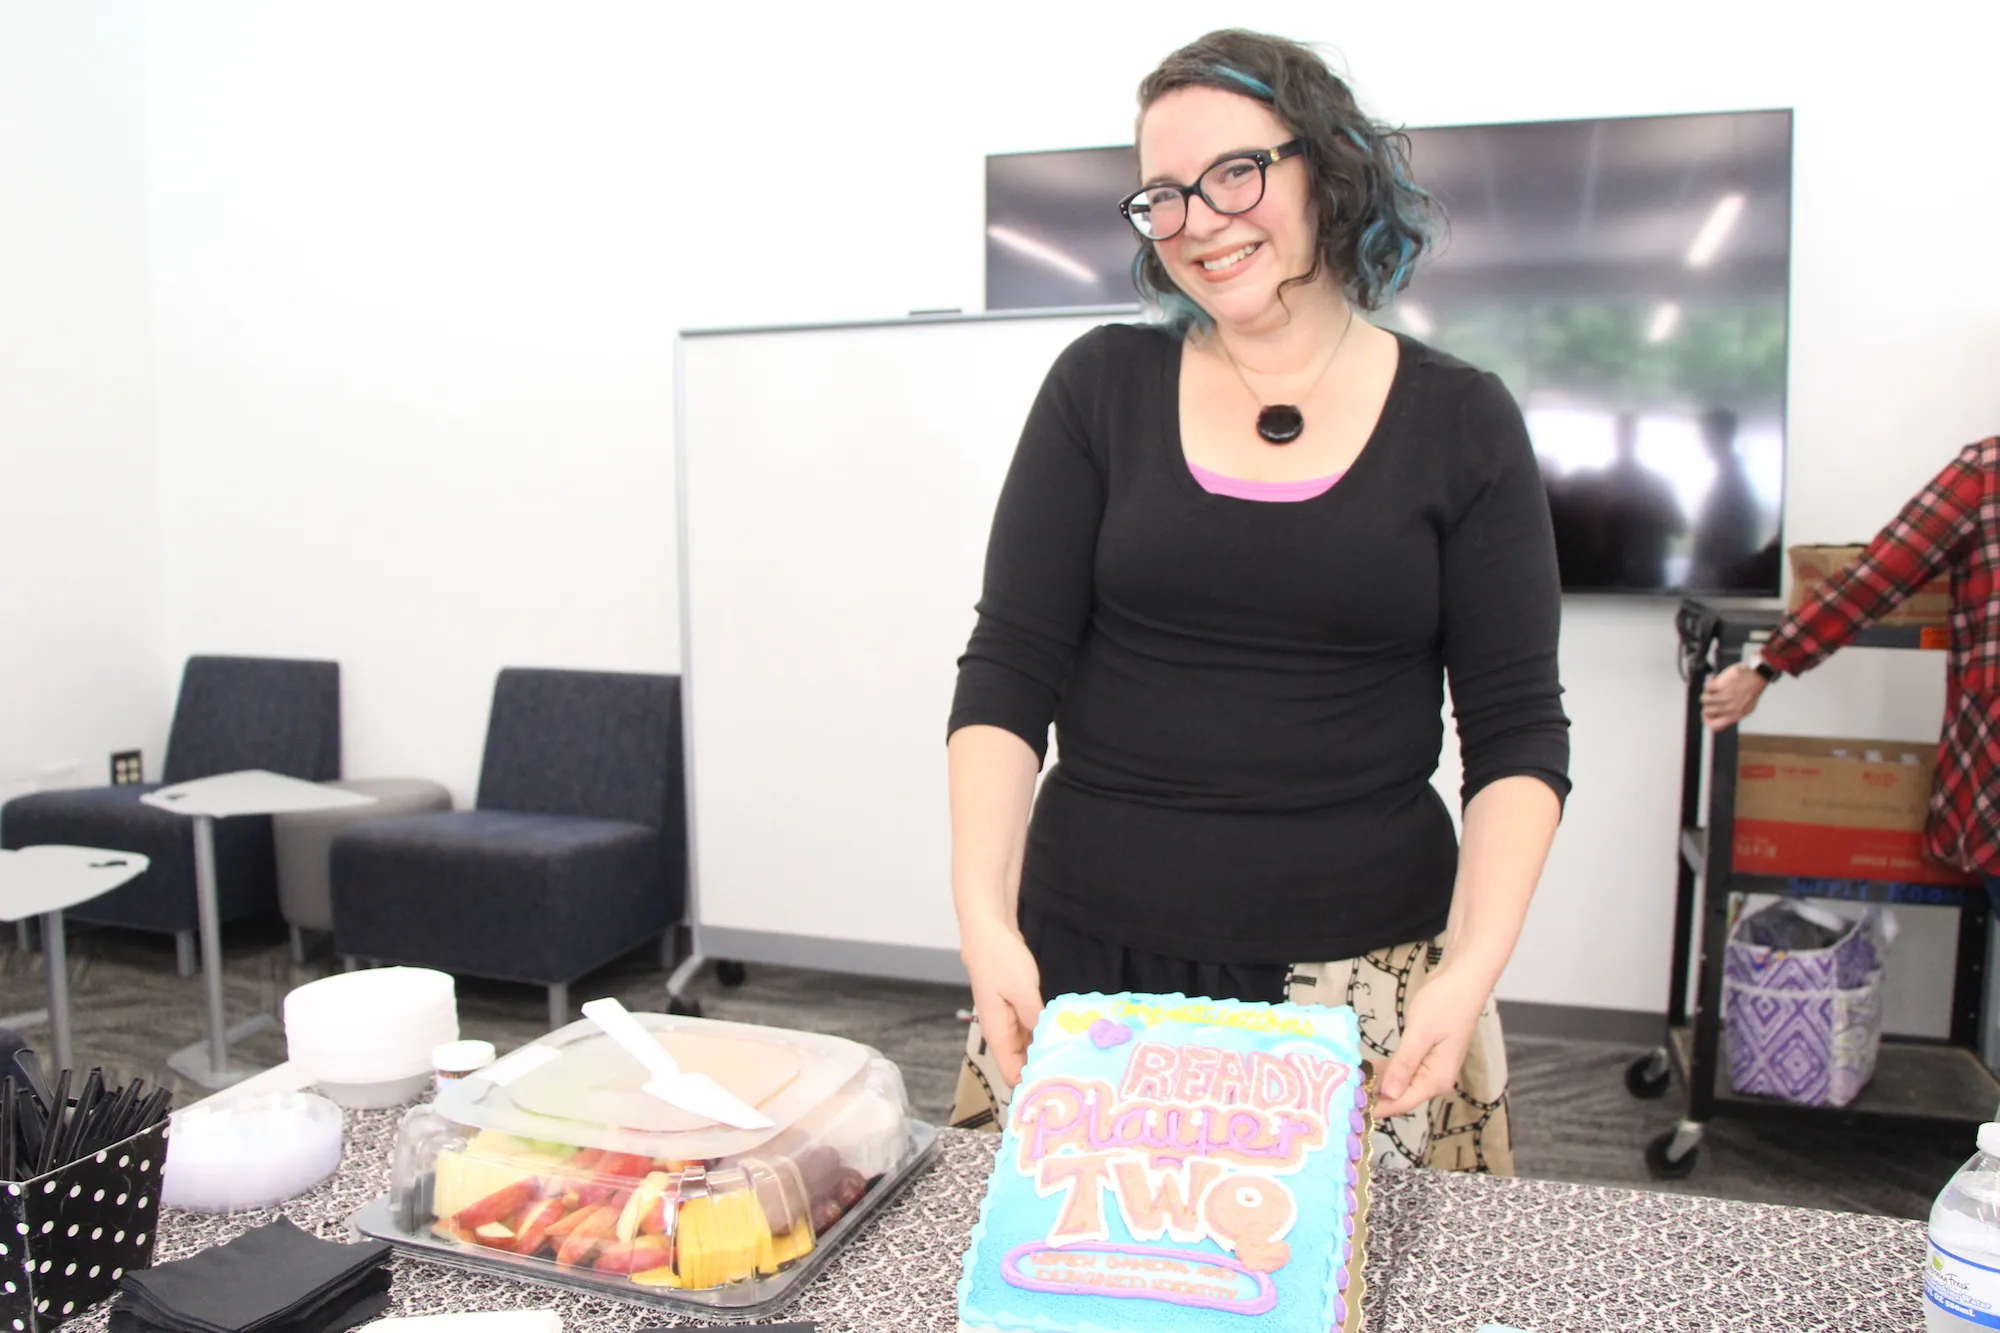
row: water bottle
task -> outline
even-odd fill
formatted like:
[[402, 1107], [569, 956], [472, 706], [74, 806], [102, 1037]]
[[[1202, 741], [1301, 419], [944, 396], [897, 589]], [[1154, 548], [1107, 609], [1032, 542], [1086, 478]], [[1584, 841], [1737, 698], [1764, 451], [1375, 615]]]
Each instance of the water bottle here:
[[1978, 1130], [1978, 1151], [1941, 1191], [1930, 1215], [1928, 1256], [1924, 1277], [1925, 1333], [1973, 1333], [2000, 1328], [2000, 1123], [1988, 1123]]

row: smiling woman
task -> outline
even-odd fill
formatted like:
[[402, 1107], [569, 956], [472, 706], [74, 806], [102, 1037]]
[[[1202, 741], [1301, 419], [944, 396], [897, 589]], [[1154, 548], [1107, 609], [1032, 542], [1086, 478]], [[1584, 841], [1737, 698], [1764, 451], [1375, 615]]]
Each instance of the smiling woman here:
[[[1096, 328], [1063, 352], [1031, 409], [994, 516], [978, 613], [948, 725], [955, 899], [976, 1014], [955, 1122], [991, 1125], [1003, 1115], [1044, 998], [1093, 990], [1353, 1005], [1379, 1074], [1377, 1161], [1510, 1171], [1503, 1052], [1491, 992], [1516, 940], [1570, 785], [1555, 652], [1560, 602], [1550, 515], [1519, 410], [1495, 377], [1367, 321], [1405, 285], [1442, 219], [1409, 180], [1399, 139], [1363, 114], [1347, 86], [1308, 47], [1237, 30], [1205, 37], [1171, 56], [1141, 85], [1136, 188], [1118, 206], [1142, 241], [1136, 277], [1158, 320]], [[1446, 683], [1455, 707], [1464, 771], [1463, 849], [1435, 788]], [[1035, 795], [1053, 721], [1062, 754]]]
[[[1328, 271], [1362, 309], [1379, 311], [1403, 288], [1444, 220], [1432, 197], [1412, 183], [1407, 168], [1407, 140], [1364, 114], [1346, 83], [1333, 75], [1318, 56], [1306, 48], [1234, 31], [1214, 34], [1176, 52], [1140, 85], [1142, 139], [1148, 114], [1160, 101], [1189, 88], [1241, 94], [1266, 107], [1276, 123], [1298, 127], [1299, 137], [1284, 146], [1292, 156], [1303, 155], [1314, 169], [1297, 174], [1293, 191], [1312, 194], [1310, 215], [1294, 201], [1289, 213], [1312, 220], [1308, 265], [1286, 284], [1310, 285]], [[1149, 245], [1135, 256], [1135, 282], [1144, 298], [1164, 309], [1175, 323], [1205, 327], [1213, 322], [1201, 305], [1184, 295], [1165, 256]]]

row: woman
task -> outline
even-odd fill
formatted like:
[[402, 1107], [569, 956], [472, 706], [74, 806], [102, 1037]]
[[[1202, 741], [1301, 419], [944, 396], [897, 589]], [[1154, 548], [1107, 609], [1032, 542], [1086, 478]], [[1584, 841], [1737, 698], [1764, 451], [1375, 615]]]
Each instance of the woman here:
[[[1138, 157], [1144, 186], [1122, 206], [1144, 240], [1135, 277], [1166, 322], [1094, 329], [1063, 352], [1033, 405], [996, 510], [977, 622], [961, 666], [949, 733], [954, 895], [977, 1017], [955, 1122], [990, 1124], [1009, 1098], [1044, 996], [1097, 990], [1354, 1004], [1378, 1064], [1378, 1156], [1507, 1172], [1503, 1050], [1490, 995], [1517, 937], [1567, 795], [1567, 732], [1556, 668], [1559, 592], [1548, 508], [1519, 411], [1496, 379], [1362, 319], [1397, 293], [1426, 244], [1431, 201], [1408, 180], [1398, 142], [1362, 114], [1346, 86], [1307, 48], [1262, 35], [1221, 31], [1174, 54], [1141, 85]], [[1449, 676], [1465, 764], [1464, 848], [1430, 780], [1440, 755], [1445, 678]], [[1035, 795], [1052, 719], [1062, 756]]]
[[2000, 437], [1967, 446], [1881, 531], [1852, 567], [1821, 585], [1752, 655], [1712, 677], [1703, 690], [1703, 717], [1714, 731], [1735, 725], [1754, 710], [1768, 684], [1784, 675], [1798, 675], [1814, 667], [1925, 584], [1949, 572], [1951, 600], [1946, 707], [1926, 836], [1929, 854], [1970, 874], [1982, 875], [1996, 911], [2000, 911]]

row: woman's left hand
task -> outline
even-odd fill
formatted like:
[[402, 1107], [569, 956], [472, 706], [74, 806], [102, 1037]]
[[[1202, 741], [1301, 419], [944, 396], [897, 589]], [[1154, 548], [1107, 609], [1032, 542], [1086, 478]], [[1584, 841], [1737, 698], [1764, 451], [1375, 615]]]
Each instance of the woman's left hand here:
[[1399, 1043], [1378, 1078], [1374, 1117], [1384, 1120], [1416, 1109], [1453, 1088], [1462, 1069], [1478, 1019], [1490, 995], [1447, 964], [1432, 972], [1408, 1004]]

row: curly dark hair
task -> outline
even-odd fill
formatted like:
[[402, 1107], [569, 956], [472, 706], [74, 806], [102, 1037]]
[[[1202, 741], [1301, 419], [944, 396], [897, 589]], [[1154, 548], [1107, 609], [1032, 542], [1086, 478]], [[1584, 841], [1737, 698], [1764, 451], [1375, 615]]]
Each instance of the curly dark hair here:
[[[1307, 273], [1289, 278], [1278, 289], [1313, 282], [1330, 269], [1351, 301], [1367, 311], [1381, 310], [1408, 284], [1415, 264], [1434, 244], [1445, 223], [1440, 205], [1409, 178], [1407, 136], [1368, 117], [1349, 88], [1310, 47], [1282, 38], [1239, 29], [1213, 32], [1169, 55], [1139, 86], [1140, 116], [1166, 94], [1188, 87], [1211, 87], [1264, 101], [1293, 135], [1303, 140], [1317, 229], [1314, 263]], [[1134, 282], [1143, 300], [1161, 310], [1177, 328], [1208, 327], [1208, 316], [1170, 279], [1151, 242], [1143, 242], [1134, 263]]]

